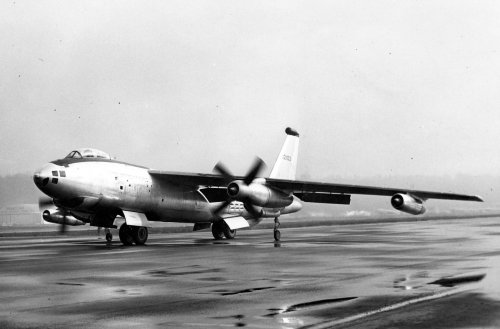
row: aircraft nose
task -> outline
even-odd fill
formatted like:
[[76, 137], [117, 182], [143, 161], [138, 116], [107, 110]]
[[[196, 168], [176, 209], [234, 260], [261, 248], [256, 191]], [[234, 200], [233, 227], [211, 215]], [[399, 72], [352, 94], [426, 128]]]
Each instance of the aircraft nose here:
[[47, 185], [49, 178], [47, 177], [44, 178], [41, 174], [37, 172], [37, 173], [34, 174], [33, 179], [36, 186], [40, 188]]
[[47, 185], [49, 181], [49, 177], [50, 173], [49, 169], [47, 167], [43, 167], [35, 172], [33, 176], [33, 179], [36, 186], [41, 189]]

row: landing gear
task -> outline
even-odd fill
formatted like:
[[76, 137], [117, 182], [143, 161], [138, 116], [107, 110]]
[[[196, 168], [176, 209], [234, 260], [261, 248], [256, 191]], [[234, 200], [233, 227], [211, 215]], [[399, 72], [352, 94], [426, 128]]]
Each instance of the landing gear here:
[[119, 230], [119, 236], [120, 240], [125, 246], [129, 246], [134, 243], [137, 245], [143, 245], [146, 243], [148, 236], [148, 231], [146, 227], [138, 226], [130, 226], [126, 224], [122, 224]]
[[212, 233], [213, 237], [217, 240], [220, 240], [224, 238], [229, 239], [234, 239], [236, 235], [236, 230], [231, 230], [227, 224], [224, 221], [220, 220], [222, 221], [214, 222], [212, 225]]
[[107, 242], [111, 242], [113, 238], [113, 236], [110, 231], [109, 228], [105, 228], [105, 238]]
[[234, 239], [236, 235], [236, 230], [231, 230], [228, 225], [224, 223], [224, 228], [223, 233], [227, 240], [228, 239]]
[[212, 234], [215, 240], [222, 240], [224, 237], [224, 230], [222, 224], [224, 222], [220, 221], [217, 221], [219, 222], [214, 222], [212, 225]]
[[275, 222], [274, 229], [274, 237], [275, 241], [280, 241], [281, 235], [280, 231], [278, 229], [280, 225], [279, 218], [280, 217], [275, 217], [274, 222]]
[[148, 236], [148, 231], [146, 227], [140, 226], [133, 226], [132, 229], [132, 237], [136, 245], [144, 245], [147, 240]]
[[132, 232], [131, 227], [126, 224], [122, 224], [119, 230], [119, 237], [121, 242], [126, 246], [131, 246], [133, 243]]

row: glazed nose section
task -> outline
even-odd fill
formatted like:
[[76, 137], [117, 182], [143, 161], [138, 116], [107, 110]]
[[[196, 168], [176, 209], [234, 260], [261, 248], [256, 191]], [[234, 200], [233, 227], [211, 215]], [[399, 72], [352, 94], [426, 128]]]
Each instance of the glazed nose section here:
[[49, 166], [44, 166], [44, 167], [38, 170], [34, 173], [33, 178], [35, 184], [39, 189], [43, 189], [48, 183], [50, 178], [48, 177], [52, 174], [51, 173]]

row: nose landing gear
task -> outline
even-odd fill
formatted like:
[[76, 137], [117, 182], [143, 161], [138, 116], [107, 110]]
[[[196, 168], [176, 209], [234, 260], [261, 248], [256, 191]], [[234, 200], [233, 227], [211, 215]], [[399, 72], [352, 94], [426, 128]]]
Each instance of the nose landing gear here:
[[113, 238], [113, 236], [110, 231], [109, 228], [105, 228], [105, 238], [107, 242], [111, 242]]
[[275, 217], [274, 222], [275, 222], [274, 229], [274, 237], [275, 241], [280, 241], [281, 235], [281, 234], [278, 228], [279, 228], [280, 224], [279, 219], [279, 217]]

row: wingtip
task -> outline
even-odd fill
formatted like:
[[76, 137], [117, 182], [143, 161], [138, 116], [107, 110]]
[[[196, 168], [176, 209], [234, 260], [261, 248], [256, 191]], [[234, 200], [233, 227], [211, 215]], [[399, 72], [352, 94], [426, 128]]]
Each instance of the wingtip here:
[[475, 200], [475, 201], [482, 202], [484, 202], [484, 199], [480, 196], [476, 195], [474, 196]]

